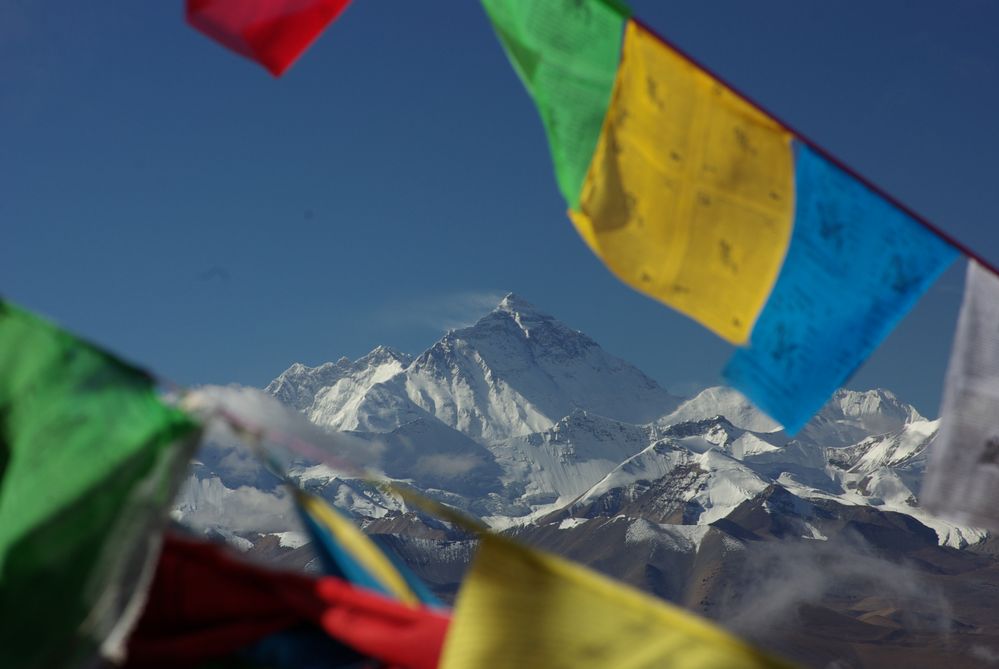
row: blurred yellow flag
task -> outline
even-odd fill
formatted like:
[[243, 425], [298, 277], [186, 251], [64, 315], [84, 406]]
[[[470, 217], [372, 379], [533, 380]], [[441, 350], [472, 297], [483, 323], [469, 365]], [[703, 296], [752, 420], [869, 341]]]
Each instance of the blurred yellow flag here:
[[612, 669], [724, 669], [790, 668], [788, 664], [767, 655], [692, 614], [557, 557], [535, 551], [494, 536], [484, 536], [476, 558], [458, 596], [440, 665], [441, 669], [487, 668], [492, 669]]
[[629, 22], [610, 108], [582, 190], [578, 211], [570, 211], [570, 217], [590, 247], [620, 279], [634, 288], [681, 311], [733, 343], [745, 343], [779, 273], [793, 226], [794, 194], [792, 135], [633, 22]]

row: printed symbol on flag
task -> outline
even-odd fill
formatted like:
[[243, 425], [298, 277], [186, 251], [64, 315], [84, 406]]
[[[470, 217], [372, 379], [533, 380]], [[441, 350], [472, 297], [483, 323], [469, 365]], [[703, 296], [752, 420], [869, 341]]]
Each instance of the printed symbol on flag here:
[[787, 326], [783, 323], [779, 323], [775, 328], [775, 342], [771, 350], [771, 356], [776, 361], [783, 361], [786, 369], [789, 370], [794, 366], [794, 360], [793, 353], [797, 349], [797, 345], [788, 342], [788, 337]]
[[735, 126], [733, 129], [735, 135], [736, 141], [740, 148], [751, 155], [755, 156], [757, 154], [757, 150], [750, 141], [749, 137], [743, 128], [739, 126]]
[[835, 245], [838, 251], [842, 250], [844, 241], [842, 235], [844, 228], [844, 223], [840, 221], [837, 215], [836, 208], [827, 202], [823, 202], [818, 205], [819, 213], [819, 234], [822, 239]]
[[[629, 110], [622, 106], [617, 112], [615, 122], [619, 129], [631, 117]], [[621, 151], [620, 145], [616, 142], [614, 144], [614, 151], [616, 155], [620, 155]]]
[[585, 21], [589, 22], [592, 17], [589, 5], [587, 0], [566, 0], [566, 5], [579, 13], [580, 17], [584, 18]]
[[659, 98], [656, 80], [649, 75], [646, 79], [648, 94], [649, 98], [656, 107], [661, 111], [665, 109], [665, 105], [660, 96]]
[[738, 274], [739, 270], [738, 266], [732, 257], [732, 247], [728, 240], [723, 239], [719, 241], [719, 250], [722, 264], [733, 272], [733, 274]]
[[634, 218], [638, 216], [637, 201], [637, 197], [633, 193], [625, 191], [625, 205], [627, 212], [629, 218]]
[[891, 286], [893, 290], [900, 294], [906, 294], [920, 281], [920, 277], [914, 275], [906, 271], [904, 263], [900, 256], [894, 255], [891, 261], [891, 270], [893, 277], [891, 282]]
[[999, 465], [999, 436], [993, 436], [985, 442], [983, 451], [979, 458], [979, 462], [985, 464]]

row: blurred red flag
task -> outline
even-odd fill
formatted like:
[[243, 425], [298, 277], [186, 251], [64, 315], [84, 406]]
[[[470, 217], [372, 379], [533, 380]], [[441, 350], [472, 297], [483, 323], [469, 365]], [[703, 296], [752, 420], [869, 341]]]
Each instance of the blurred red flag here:
[[275, 76], [280, 76], [311, 44], [319, 35], [346, 7], [350, 0], [186, 0], [186, 16], [188, 23], [203, 33], [232, 50], [263, 65]]
[[224, 658], [272, 634], [306, 623], [364, 657], [376, 659], [396, 669], [436, 669], [450, 621], [449, 612], [421, 607], [411, 607], [329, 576], [318, 577], [275, 570], [243, 561], [221, 546], [168, 534], [143, 614], [129, 640], [127, 669], [173, 669]]

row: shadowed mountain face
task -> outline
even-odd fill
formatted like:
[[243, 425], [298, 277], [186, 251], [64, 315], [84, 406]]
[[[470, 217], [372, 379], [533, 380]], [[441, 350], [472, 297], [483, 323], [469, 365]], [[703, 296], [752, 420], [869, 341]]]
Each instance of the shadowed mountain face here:
[[[495, 528], [536, 546], [558, 552], [708, 616], [790, 658], [815, 667], [982, 666], [999, 657], [999, 621], [991, 611], [999, 584], [998, 543], [985, 532], [933, 518], [918, 506], [925, 456], [939, 427], [887, 390], [840, 391], [793, 440], [734, 390], [715, 386], [687, 399], [675, 397], [630, 364], [512, 294], [475, 325], [448, 333], [416, 358], [381, 346], [362, 358], [309, 367], [295, 364], [268, 385], [267, 391], [326, 430], [348, 431], [368, 447], [385, 474], [479, 517]], [[215, 534], [262, 558], [312, 568], [312, 555], [286, 495], [271, 476], [237, 445], [221, 441], [207, 446], [175, 508], [175, 518], [197, 531]], [[299, 461], [289, 472], [304, 486], [353, 514], [369, 533], [380, 535], [444, 597], [454, 596], [475, 542], [366, 483], [326, 465]]]

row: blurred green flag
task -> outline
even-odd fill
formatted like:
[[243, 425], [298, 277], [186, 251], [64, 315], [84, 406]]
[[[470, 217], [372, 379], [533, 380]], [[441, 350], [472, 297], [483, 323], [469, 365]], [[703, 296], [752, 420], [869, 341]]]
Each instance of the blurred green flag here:
[[183, 413], [160, 402], [152, 378], [140, 371], [6, 302], [0, 301], [0, 666], [6, 669], [85, 666], [99, 655], [114, 656], [142, 605], [144, 586], [154, 566], [166, 513], [196, 442], [198, 426]]
[[559, 186], [571, 209], [578, 209], [581, 188], [598, 141], [617, 73], [624, 29], [629, 10], [615, 0], [528, 2], [517, 0], [483, 0], [483, 5], [512, 64], [537, 106], [547, 134]]

